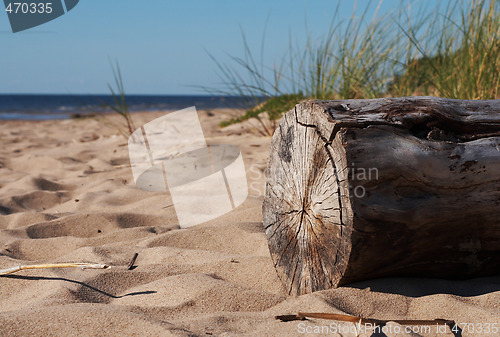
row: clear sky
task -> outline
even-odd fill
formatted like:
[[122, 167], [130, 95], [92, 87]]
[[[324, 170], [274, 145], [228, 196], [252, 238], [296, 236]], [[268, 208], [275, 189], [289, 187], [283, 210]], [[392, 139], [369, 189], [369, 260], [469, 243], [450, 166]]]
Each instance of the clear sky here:
[[[216, 66], [209, 57], [207, 51], [223, 63], [230, 58], [226, 55], [243, 56], [243, 45], [241, 34], [243, 29], [252, 50], [259, 54], [265, 23], [268, 22], [265, 38], [266, 63], [270, 64], [287, 50], [290, 35], [299, 43], [306, 40], [305, 25], [315, 37], [326, 33], [338, 2], [321, 0], [131, 0], [82, 0], [72, 11], [50, 22], [23, 32], [12, 34], [6, 13], [0, 13], [0, 37], [2, 52], [0, 59], [0, 93], [34, 93], [89, 94], [108, 93], [107, 82], [112, 82], [113, 78], [109, 58], [119, 61], [127, 94], [205, 94], [192, 86], [212, 86], [220, 82], [216, 72]], [[354, 1], [341, 1], [339, 17], [349, 17], [353, 13]], [[379, 11], [383, 13], [399, 6], [400, 0], [384, 0]], [[357, 0], [358, 11], [363, 10], [370, 1]], [[372, 1], [372, 10], [377, 7], [378, 1]]]

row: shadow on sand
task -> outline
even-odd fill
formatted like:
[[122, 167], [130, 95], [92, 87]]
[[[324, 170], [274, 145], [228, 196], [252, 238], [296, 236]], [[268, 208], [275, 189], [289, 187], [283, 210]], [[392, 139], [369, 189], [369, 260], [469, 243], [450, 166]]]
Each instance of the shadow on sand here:
[[[89, 290], [104, 296], [115, 299], [121, 298], [129, 296], [141, 295], [152, 294], [156, 293], [156, 291], [150, 291], [134, 292], [118, 296], [114, 295], [90, 285], [83, 282], [69, 279], [61, 277], [52, 277], [28, 276], [10, 275], [6, 275], [2, 277], [17, 279], [30, 280], [44, 280], [63, 281], [73, 283], [79, 285], [83, 289], [88, 290], [84, 293], [88, 293]], [[92, 302], [94, 301], [89, 301], [83, 299], [83, 302]], [[77, 293], [82, 293], [82, 291], [78, 289]], [[77, 296], [81, 298], [82, 300], [81, 296]]]

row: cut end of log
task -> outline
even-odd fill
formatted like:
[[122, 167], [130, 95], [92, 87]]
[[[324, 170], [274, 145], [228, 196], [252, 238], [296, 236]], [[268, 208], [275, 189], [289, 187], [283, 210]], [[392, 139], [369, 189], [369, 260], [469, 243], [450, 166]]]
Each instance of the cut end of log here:
[[267, 187], [264, 209], [264, 216], [271, 255], [279, 275], [289, 293], [298, 295], [321, 289], [329, 288], [338, 284], [347, 264], [349, 254], [350, 230], [350, 218], [346, 207], [349, 202], [343, 172], [338, 172], [332, 162], [338, 160], [337, 165], [342, 165], [338, 158], [332, 158], [324, 141], [314, 128], [297, 122], [297, 115], [295, 111], [286, 115], [274, 136], [271, 152], [270, 177]]

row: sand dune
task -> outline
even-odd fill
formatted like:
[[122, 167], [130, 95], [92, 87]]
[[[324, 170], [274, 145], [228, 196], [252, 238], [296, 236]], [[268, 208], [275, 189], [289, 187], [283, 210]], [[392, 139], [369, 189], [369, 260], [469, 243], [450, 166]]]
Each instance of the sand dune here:
[[[180, 230], [169, 193], [141, 191], [135, 187], [128, 163], [127, 141], [111, 127], [92, 119], [36, 122], [2, 121], [0, 125], [0, 269], [23, 264], [62, 262], [85, 262], [104, 263], [113, 267], [108, 270], [55, 269], [23, 271], [0, 279], [0, 336], [86, 335], [219, 336], [292, 336], [311, 335], [315, 328], [323, 328], [322, 332], [313, 335], [341, 336], [331, 330], [329, 325], [351, 328], [352, 324], [313, 319], [306, 321], [280, 322], [273, 316], [303, 312], [321, 312], [342, 313], [380, 319], [432, 319], [441, 318], [474, 324], [477, 330], [479, 323], [500, 326], [500, 277], [460, 281], [397, 278], [369, 281], [297, 297], [287, 296], [272, 265], [262, 224], [261, 208], [265, 183], [264, 171], [267, 164], [269, 138], [259, 136], [248, 123], [220, 130], [216, 124], [233, 112], [220, 109], [213, 118], [203, 112], [199, 112], [207, 142], [213, 144], [233, 144], [241, 149], [246, 167], [250, 195], [244, 203], [233, 211], [203, 224]], [[161, 111], [135, 115], [137, 126], [161, 115]], [[453, 336], [433, 331], [429, 334], [395, 333], [387, 331], [385, 336]], [[468, 329], [461, 336], [499, 336], [500, 332], [478, 333]], [[128, 271], [127, 266], [134, 253], [139, 253], [135, 269]], [[360, 336], [371, 336], [373, 332], [365, 331]], [[355, 336], [350, 332], [343, 332], [342, 336]]]

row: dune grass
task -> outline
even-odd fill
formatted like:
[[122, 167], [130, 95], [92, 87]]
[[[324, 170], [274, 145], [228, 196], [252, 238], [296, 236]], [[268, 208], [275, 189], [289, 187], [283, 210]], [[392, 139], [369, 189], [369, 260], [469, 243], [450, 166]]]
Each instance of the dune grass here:
[[[500, 81], [500, 17], [499, 4], [493, 1], [479, 0], [481, 1], [470, 1], [464, 5], [451, 6], [424, 21], [415, 29], [405, 29], [400, 27], [411, 43], [418, 51], [418, 58], [409, 59], [405, 66], [405, 72], [395, 80], [400, 86], [402, 93], [411, 94], [417, 93], [430, 94], [442, 97], [461, 99], [494, 99], [499, 97]], [[418, 32], [425, 25], [430, 28], [419, 37]], [[397, 89], [396, 94], [400, 93]]]
[[118, 132], [128, 139], [129, 136], [134, 132], [135, 128], [126, 100], [125, 89], [118, 60], [114, 64], [110, 60], [114, 81], [115, 87], [108, 83], [107, 85], [113, 99], [113, 103], [109, 103], [103, 100], [100, 101], [106, 107], [120, 115], [125, 125], [110, 120], [103, 115], [99, 115], [99, 120], [104, 123], [112, 126], [117, 129]]
[[[231, 56], [227, 64], [213, 58], [222, 80], [222, 87], [217, 93], [245, 96], [248, 109], [244, 115], [222, 123], [222, 126], [240, 122], [249, 118], [259, 118], [260, 113], [267, 113], [270, 120], [275, 121], [285, 112], [303, 99], [344, 99], [418, 95], [422, 94], [461, 99], [493, 99], [499, 97], [500, 81], [500, 5], [494, 1], [480, 0], [470, 0], [465, 3], [450, 2], [448, 7], [442, 9], [438, 2], [432, 15], [425, 15], [421, 10], [414, 14], [409, 3], [401, 2], [401, 7], [383, 16], [377, 16], [379, 3], [372, 18], [368, 17], [369, 4], [359, 16], [354, 10], [352, 17], [341, 21], [338, 16], [338, 9], [333, 13], [329, 31], [318, 39], [310, 33], [304, 45], [294, 44], [291, 38], [288, 49], [281, 61], [271, 67], [263, 64], [263, 42], [261, 47], [260, 62], [257, 61], [243, 32], [243, 58]], [[263, 133], [272, 135], [272, 130], [265, 129]]]
[[[221, 123], [224, 126], [251, 118], [259, 118], [259, 113], [267, 113], [270, 120], [279, 119], [284, 111], [288, 110], [301, 100], [308, 98], [327, 99], [378, 97], [384, 92], [386, 83], [392, 74], [392, 69], [387, 61], [390, 52], [394, 47], [393, 40], [384, 38], [390, 33], [390, 27], [383, 24], [384, 20], [389, 20], [387, 16], [367, 18], [369, 6], [358, 17], [355, 10], [350, 18], [341, 21], [337, 5], [327, 34], [319, 38], [314, 37], [309, 31], [305, 46], [294, 44], [292, 38], [289, 39], [289, 47], [281, 61], [271, 67], [262, 64], [264, 43], [261, 44], [260, 61], [259, 63], [250, 48], [244, 32], [242, 32], [243, 48], [243, 58], [230, 56], [230, 62], [225, 63], [212, 57], [219, 71], [222, 87], [217, 93], [235, 95], [245, 97], [247, 111], [243, 116]], [[263, 100], [268, 102], [261, 105]]]

